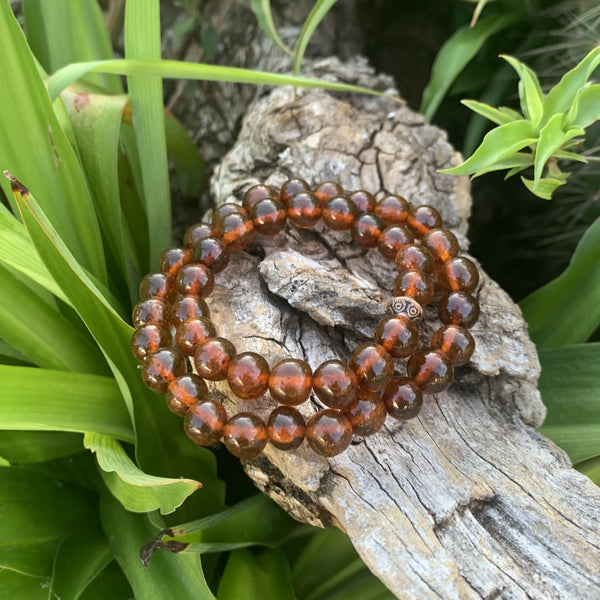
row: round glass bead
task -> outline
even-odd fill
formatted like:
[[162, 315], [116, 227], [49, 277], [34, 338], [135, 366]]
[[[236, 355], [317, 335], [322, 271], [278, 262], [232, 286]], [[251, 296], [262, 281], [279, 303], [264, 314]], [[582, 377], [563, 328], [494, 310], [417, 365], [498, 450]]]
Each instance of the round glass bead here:
[[312, 192], [306, 191], [304, 192], [299, 192], [291, 196], [288, 201], [288, 218], [291, 223], [297, 227], [303, 229], [308, 229], [317, 224], [321, 217], [322, 213], [322, 207], [318, 198]]
[[344, 196], [335, 196], [327, 200], [323, 208], [322, 217], [325, 224], [328, 228], [334, 231], [346, 231], [350, 229], [358, 216], [358, 211], [353, 202]]
[[131, 339], [131, 348], [132, 352], [137, 359], [142, 362], [151, 354], [162, 347], [169, 347], [172, 343], [172, 336], [168, 329], [154, 324], [150, 324], [141, 327], [134, 332]]
[[298, 405], [306, 401], [310, 395], [312, 387], [312, 371], [306, 362], [298, 359], [283, 359], [274, 365], [270, 372], [268, 385], [271, 396], [274, 400], [282, 404], [289, 405]]
[[163, 273], [170, 279], [174, 278], [181, 267], [188, 261], [189, 257], [184, 248], [172, 248], [162, 252], [159, 258], [159, 270]]
[[140, 283], [139, 290], [140, 299], [144, 300], [152, 298], [165, 298], [169, 292], [169, 288], [167, 276], [163, 273], [150, 273], [145, 276]]
[[208, 267], [200, 263], [190, 263], [183, 266], [178, 273], [176, 280], [176, 287], [178, 292], [182, 295], [192, 295], [204, 298], [208, 297], [213, 290], [214, 286], [214, 278], [213, 274]]
[[362, 248], [373, 248], [378, 245], [380, 236], [384, 227], [383, 221], [373, 213], [364, 213], [359, 216], [352, 226], [352, 238], [356, 245]]
[[256, 204], [262, 200], [269, 198], [270, 199], [279, 200], [280, 196], [278, 191], [269, 185], [263, 184], [258, 184], [248, 189], [245, 193], [242, 202], [242, 204], [247, 214], [250, 215], [251, 211], [255, 204]]
[[184, 431], [192, 441], [201, 446], [211, 446], [216, 444], [221, 438], [227, 418], [226, 412], [224, 408], [220, 403], [213, 399], [206, 399], [198, 402], [190, 407], [186, 413], [184, 419]]
[[187, 319], [180, 324], [176, 331], [175, 338], [177, 345], [181, 352], [189, 356], [194, 356], [198, 345], [207, 339], [217, 336], [216, 329], [213, 323], [207, 317], [196, 317]]
[[219, 337], [207, 339], [201, 343], [199, 345], [194, 356], [194, 363], [197, 373], [202, 377], [210, 381], [218, 381], [226, 379], [229, 367], [236, 354], [236, 350], [232, 343], [225, 338]]
[[179, 416], [184, 416], [190, 407], [197, 402], [208, 398], [208, 388], [204, 380], [198, 376], [192, 373], [187, 373], [174, 379], [168, 386], [166, 394], [166, 401], [169, 408], [173, 413]]
[[419, 235], [423, 235], [432, 229], [440, 228], [442, 223], [441, 217], [438, 211], [430, 205], [421, 205], [412, 209], [408, 215], [407, 220], [408, 225]]
[[230, 259], [230, 252], [226, 245], [220, 240], [214, 237], [210, 236], [198, 240], [194, 246], [193, 251], [193, 261], [209, 267], [214, 274], [218, 273], [224, 270], [228, 264]]
[[293, 195], [299, 192], [310, 191], [310, 187], [306, 181], [302, 179], [298, 178], [292, 178], [285, 182], [282, 186], [280, 193], [280, 200], [283, 205], [287, 207], [290, 199]]
[[252, 207], [250, 215], [253, 221], [256, 232], [265, 235], [274, 235], [285, 229], [287, 218], [287, 212], [281, 202], [271, 198], [266, 198], [259, 201]]
[[205, 237], [211, 236], [213, 230], [212, 226], [206, 223], [199, 223], [194, 225], [187, 229], [184, 235], [183, 241], [186, 248], [192, 247], [201, 239]]
[[429, 303], [433, 298], [435, 290], [434, 284], [432, 278], [425, 273], [415, 270], [406, 270], [398, 275], [394, 287], [394, 296], [409, 296], [423, 306]]
[[406, 358], [412, 355], [417, 349], [419, 342], [419, 337], [417, 328], [415, 324], [410, 318], [400, 315], [394, 315], [383, 318], [378, 324], [375, 330], [374, 337], [375, 341], [386, 349], [393, 358]]
[[132, 315], [132, 321], [133, 325], [136, 329], [151, 324], [160, 326], [166, 321], [167, 313], [167, 308], [163, 300], [156, 298], [151, 298], [138, 303], [134, 308]]
[[279, 406], [270, 413], [267, 425], [267, 430], [269, 441], [277, 448], [281, 450], [292, 450], [298, 448], [302, 443], [305, 437], [306, 427], [303, 416], [294, 408], [290, 406]]
[[453, 291], [458, 291], [469, 292], [474, 290], [477, 286], [479, 282], [479, 274], [477, 268], [473, 262], [466, 258], [461, 256], [456, 256], [444, 262], [442, 268], [442, 276], [441, 283], [446, 285]]
[[407, 374], [412, 380], [415, 386], [420, 389], [422, 393], [433, 394], [443, 391], [448, 388], [453, 381], [453, 368], [451, 363], [444, 355], [437, 351], [429, 349], [425, 349], [414, 354], [409, 360], [407, 364]]
[[475, 348], [475, 343], [471, 334], [464, 328], [457, 325], [450, 324], [444, 326], [437, 331], [432, 338], [431, 347], [443, 354], [449, 359], [453, 366], [461, 366], [467, 363], [472, 355]]
[[422, 245], [438, 260], [443, 262], [457, 255], [460, 249], [458, 242], [453, 233], [448, 230], [442, 229], [432, 229], [425, 234], [421, 240]]
[[402, 247], [394, 258], [397, 271], [400, 273], [407, 270], [417, 270], [428, 273], [431, 271], [433, 264], [433, 258], [430, 252], [422, 246], [413, 244], [409, 244]]
[[356, 206], [359, 214], [370, 213], [374, 213], [376, 205], [375, 197], [371, 193], [364, 190], [358, 190], [349, 194], [349, 198]]
[[383, 220], [386, 225], [398, 224], [406, 221], [410, 210], [410, 206], [406, 199], [398, 195], [389, 194], [379, 200], [375, 208], [375, 213]]
[[438, 314], [442, 323], [458, 325], [467, 328], [472, 327], [479, 318], [480, 310], [477, 300], [471, 295], [465, 292], [451, 292], [440, 300], [438, 307]]
[[254, 238], [254, 225], [251, 219], [247, 215], [240, 213], [231, 213], [219, 219], [215, 226], [215, 233], [228, 248], [231, 251], [241, 251], [248, 247], [252, 242]]
[[170, 313], [170, 320], [177, 329], [181, 323], [188, 319], [202, 317], [210, 318], [210, 312], [208, 306], [204, 300], [195, 296], [180, 296], [172, 305]]
[[386, 227], [379, 236], [378, 245], [379, 252], [388, 260], [394, 260], [398, 252], [405, 246], [414, 242], [414, 233], [404, 224], [397, 224]]
[[342, 409], [355, 401], [356, 397], [358, 382], [356, 374], [350, 367], [339, 360], [333, 359], [324, 362], [314, 371], [312, 381], [313, 390], [319, 400], [329, 407]]
[[306, 437], [307, 441], [313, 450], [321, 456], [330, 457], [338, 455], [348, 447], [352, 439], [352, 426], [348, 418], [339, 411], [331, 409], [325, 409], [317, 413], [310, 418], [306, 425]]
[[165, 393], [170, 383], [177, 377], [184, 374], [187, 369], [186, 361], [183, 356], [178, 352], [169, 348], [160, 348], [149, 356], [144, 363], [142, 369], [142, 375], [144, 382], [148, 388], [157, 393]]
[[344, 410], [344, 414], [351, 423], [354, 434], [362, 436], [372, 435], [382, 427], [386, 418], [386, 409], [384, 403], [377, 393], [367, 390], [360, 390], [358, 394], [357, 401], [352, 405]]
[[245, 399], [255, 399], [263, 395], [268, 390], [269, 368], [267, 361], [259, 354], [252, 352], [243, 352], [235, 356], [228, 367], [227, 374], [227, 380], [232, 391], [239, 397]]
[[253, 413], [243, 412], [235, 415], [229, 419], [225, 425], [223, 432], [223, 440], [230, 453], [239, 458], [244, 459], [252, 458], [260, 454], [266, 445], [268, 438], [267, 429], [263, 421]]
[[367, 389], [373, 391], [381, 390], [385, 385], [393, 376], [394, 368], [392, 357], [383, 346], [373, 342], [366, 342], [356, 348], [352, 353], [349, 360], [349, 366], [356, 374], [359, 386]]
[[242, 206], [238, 204], [232, 202], [228, 202], [220, 205], [216, 207], [213, 211], [211, 220], [213, 228], [214, 229], [219, 221], [224, 217], [231, 214], [246, 214]]
[[314, 193], [319, 200], [322, 206], [331, 198], [335, 196], [339, 196], [344, 194], [344, 190], [338, 183], [331, 181], [325, 181], [320, 184], [315, 188]]
[[404, 420], [408, 420], [417, 416], [422, 408], [423, 400], [422, 392], [417, 388], [409, 378], [405, 377], [393, 378], [385, 387], [382, 394], [382, 399], [388, 414], [395, 419]]

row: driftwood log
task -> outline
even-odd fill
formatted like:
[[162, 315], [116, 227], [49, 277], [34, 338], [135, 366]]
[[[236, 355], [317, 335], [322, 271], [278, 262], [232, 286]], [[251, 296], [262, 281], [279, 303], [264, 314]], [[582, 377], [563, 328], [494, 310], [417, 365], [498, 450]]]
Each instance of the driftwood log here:
[[[573, 468], [564, 452], [535, 431], [546, 415], [536, 385], [540, 367], [519, 308], [484, 272], [477, 295], [483, 312], [472, 332], [478, 345], [469, 365], [457, 370], [455, 384], [447, 391], [428, 398], [419, 417], [403, 424], [389, 418], [381, 432], [367, 438], [358, 438], [346, 452], [329, 460], [318, 456], [305, 445], [288, 454], [269, 446], [263, 455], [244, 464], [256, 485], [298, 519], [317, 526], [332, 524], [347, 532], [361, 557], [398, 598], [540, 598], [600, 598], [600, 490]], [[259, 100], [246, 113], [238, 140], [213, 173], [212, 192], [217, 204], [240, 198], [246, 189], [259, 181], [279, 185], [291, 175], [304, 178], [311, 184], [331, 178], [346, 188], [400, 193], [413, 202], [434, 205], [465, 248], [470, 202], [468, 182], [436, 172], [459, 161], [442, 132], [405, 107], [383, 99], [280, 88]], [[362, 251], [349, 242], [349, 236], [320, 229], [303, 232], [290, 228], [273, 238], [258, 236], [250, 251], [236, 254], [227, 270], [218, 276], [210, 310], [222, 334], [232, 340], [240, 351], [260, 351], [272, 364], [285, 357], [303, 358], [314, 368], [324, 360], [345, 357], [372, 333], [391, 296], [394, 275], [375, 250]], [[361, 59], [345, 65], [331, 59], [313, 64], [312, 73], [382, 89], [391, 86], [388, 79], [374, 76]], [[420, 331], [426, 340], [439, 325], [434, 309], [428, 309]], [[229, 412], [249, 406], [216, 383]], [[266, 417], [272, 402], [266, 397], [251, 407]], [[318, 409], [313, 398], [299, 409], [308, 417]]]

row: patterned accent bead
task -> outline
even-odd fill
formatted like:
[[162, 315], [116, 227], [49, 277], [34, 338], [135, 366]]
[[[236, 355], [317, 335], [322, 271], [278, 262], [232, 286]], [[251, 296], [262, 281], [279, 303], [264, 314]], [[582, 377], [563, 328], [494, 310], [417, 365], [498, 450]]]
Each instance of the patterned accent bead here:
[[393, 314], [397, 316], [402, 316], [407, 318], [414, 322], [417, 322], [421, 320], [423, 316], [423, 308], [415, 299], [409, 296], [397, 296], [390, 302], [389, 306]]
[[442, 323], [458, 325], [467, 328], [472, 327], [479, 318], [480, 311], [478, 302], [473, 296], [465, 292], [451, 292], [440, 300], [438, 307], [438, 314]]
[[167, 276], [163, 273], [150, 273], [145, 276], [140, 283], [139, 290], [140, 299], [144, 300], [152, 298], [158, 298], [165, 299], [170, 290], [169, 288]]
[[137, 329], [143, 326], [152, 324], [160, 326], [166, 321], [167, 313], [167, 308], [163, 300], [156, 298], [152, 298], [138, 303], [134, 308], [132, 315], [132, 320], [133, 326]]
[[424, 272], [415, 270], [406, 270], [399, 274], [395, 281], [394, 292], [394, 296], [409, 296], [418, 302], [423, 307], [433, 299], [435, 288], [432, 278]]
[[[371, 193], [364, 190], [358, 190], [349, 194], [349, 199], [354, 203], [358, 210], [359, 214], [374, 213], [376, 205], [376, 201], [374, 197]], [[383, 224], [382, 228], [385, 226]]]
[[434, 334], [431, 344], [432, 348], [437, 350], [443, 354], [449, 359], [453, 366], [461, 366], [467, 363], [472, 355], [475, 348], [475, 343], [471, 334], [464, 328], [457, 325], [450, 324], [442, 327]]
[[444, 262], [442, 268], [442, 276], [441, 283], [445, 284], [453, 291], [471, 292], [476, 288], [479, 282], [479, 274], [477, 268], [471, 260], [461, 256], [456, 256]]
[[398, 272], [401, 273], [407, 270], [417, 270], [428, 273], [431, 271], [434, 262], [431, 254], [425, 247], [412, 244], [408, 244], [400, 249], [395, 257], [394, 261]]
[[172, 248], [162, 252], [159, 258], [159, 270], [166, 275], [168, 279], [173, 279], [179, 270], [189, 259], [189, 257], [185, 249], [181, 248]]
[[433, 229], [440, 228], [442, 223], [441, 217], [438, 211], [430, 205], [420, 205], [411, 210], [407, 218], [407, 223], [417, 234], [422, 235]]
[[231, 362], [227, 371], [227, 380], [232, 391], [239, 397], [245, 399], [256, 399], [263, 395], [268, 389], [269, 373], [269, 367], [267, 361], [259, 354], [252, 352], [244, 352], [236, 355]]
[[183, 266], [178, 273], [176, 280], [176, 289], [182, 295], [192, 295], [204, 298], [208, 297], [213, 290], [214, 286], [214, 278], [213, 274], [208, 267], [200, 263], [190, 263]]
[[375, 208], [375, 213], [383, 220], [386, 225], [391, 225], [403, 223], [407, 218], [410, 210], [410, 206], [406, 199], [401, 196], [392, 194], [388, 194], [379, 200]]
[[307, 191], [305, 192], [299, 192], [290, 197], [288, 201], [288, 218], [291, 223], [297, 227], [303, 229], [307, 229], [311, 228], [318, 223], [322, 215], [322, 206], [318, 198], [311, 192]]
[[269, 390], [272, 398], [279, 403], [287, 405], [298, 405], [306, 401], [310, 395], [312, 387], [312, 371], [306, 362], [298, 359], [283, 359], [274, 365], [269, 376]]
[[270, 413], [267, 425], [267, 431], [269, 439], [272, 445], [281, 450], [292, 450], [298, 448], [302, 443], [305, 437], [306, 427], [303, 416], [294, 408], [290, 406], [279, 406]]
[[232, 202], [228, 202], [220, 205], [216, 207], [213, 211], [211, 220], [214, 231], [219, 221], [223, 219], [226, 216], [232, 214], [246, 214], [244, 208], [240, 205]]
[[183, 355], [169, 348], [160, 348], [148, 357], [144, 363], [142, 369], [142, 375], [144, 382], [148, 388], [157, 393], [164, 394], [167, 390], [169, 384], [177, 377], [186, 373], [187, 366]]
[[348, 408], [344, 409], [343, 413], [351, 423], [354, 435], [367, 436], [374, 434], [383, 426], [386, 416], [386, 409], [384, 403], [377, 393], [367, 390], [360, 390], [356, 402]]
[[266, 198], [256, 203], [252, 208], [250, 215], [253, 221], [256, 232], [265, 235], [275, 235], [285, 228], [287, 220], [287, 213], [282, 203], [272, 198]]
[[353, 240], [360, 248], [373, 248], [378, 245], [380, 236], [384, 227], [383, 221], [377, 216], [371, 213], [364, 213], [359, 216], [352, 226], [351, 232]]
[[328, 228], [334, 231], [345, 231], [350, 230], [358, 216], [358, 211], [353, 202], [344, 196], [335, 196], [327, 200], [323, 208], [322, 217], [325, 224]]
[[184, 431], [192, 441], [201, 446], [211, 446], [216, 444], [221, 438], [227, 418], [226, 412], [224, 408], [220, 403], [213, 399], [209, 399], [198, 402], [190, 407], [186, 413], [184, 419]]
[[203, 317], [210, 318], [210, 312], [208, 306], [204, 300], [195, 296], [180, 296], [172, 305], [169, 317], [172, 324], [177, 328], [184, 321], [188, 319]]
[[198, 346], [194, 358], [194, 363], [197, 373], [202, 377], [210, 381], [219, 381], [227, 378], [227, 372], [230, 365], [236, 354], [236, 350], [232, 343], [225, 338], [219, 337], [207, 339]]
[[194, 356], [198, 345], [207, 339], [217, 336], [216, 329], [213, 323], [207, 317], [196, 317], [187, 319], [180, 324], [176, 331], [175, 338], [177, 345], [181, 352], [189, 356]]
[[354, 402], [356, 398], [358, 384], [358, 380], [356, 374], [350, 367], [339, 360], [334, 359], [323, 362], [314, 372], [312, 380], [313, 390], [316, 395], [322, 403], [329, 407], [342, 409]]
[[184, 235], [183, 242], [184, 240], [184, 246], [187, 248], [193, 247], [200, 239], [211, 236], [213, 230], [212, 226], [207, 223], [199, 223], [194, 225], [187, 229]]
[[307, 441], [313, 450], [322, 456], [331, 457], [338, 455], [342, 452], [349, 446], [352, 439], [352, 426], [347, 417], [337, 410], [329, 409], [325, 409], [317, 413], [310, 418], [306, 425], [306, 437]]
[[355, 372], [360, 386], [371, 391], [381, 390], [392, 377], [394, 371], [394, 367], [392, 358], [385, 348], [385, 347], [374, 342], [366, 342], [356, 348], [352, 353], [349, 360], [349, 365]]
[[410, 379], [406, 377], [392, 379], [383, 390], [382, 397], [387, 413], [393, 418], [401, 420], [408, 420], [417, 416], [422, 408], [423, 400], [422, 392], [418, 389]]
[[285, 182], [282, 186], [280, 193], [280, 200], [285, 207], [288, 207], [290, 198], [295, 194], [299, 192], [310, 191], [310, 187], [306, 181], [302, 179], [298, 178], [292, 178]]
[[166, 394], [166, 399], [167, 405], [172, 412], [179, 416], [185, 416], [190, 407], [197, 402], [208, 398], [208, 388], [204, 380], [198, 376], [192, 373], [187, 373], [174, 379], [168, 386]]
[[252, 458], [259, 455], [266, 445], [268, 438], [266, 425], [257, 415], [247, 412], [243, 412], [235, 415], [228, 420], [223, 430], [223, 440], [230, 453], [239, 458], [244, 459]]
[[143, 362], [151, 354], [162, 347], [169, 347], [172, 343], [172, 337], [170, 332], [166, 328], [153, 324], [142, 326], [133, 333], [131, 341], [131, 348], [132, 352], [139, 362]]
[[399, 315], [387, 316], [379, 322], [375, 330], [374, 338], [376, 342], [386, 348], [390, 355], [395, 358], [406, 358], [412, 355], [417, 349], [419, 342], [419, 337], [417, 328], [414, 322], [408, 317]]
[[422, 393], [433, 394], [438, 393], [448, 388], [453, 381], [453, 368], [451, 363], [444, 355], [437, 351], [428, 349], [415, 353], [409, 360], [407, 364], [407, 374], [412, 379], [415, 386], [420, 389]]
[[209, 267], [214, 274], [218, 273], [224, 270], [228, 264], [230, 259], [230, 252], [226, 245], [220, 240], [212, 236], [201, 238], [194, 246], [193, 251], [193, 261]]
[[438, 260], [443, 262], [457, 255], [460, 249], [457, 239], [451, 231], [444, 229], [432, 229], [425, 234], [421, 241], [422, 245]]
[[247, 215], [239, 213], [231, 213], [218, 220], [215, 226], [215, 233], [228, 248], [231, 251], [241, 251], [247, 248], [252, 242], [254, 238], [254, 225], [251, 219]]
[[405, 246], [414, 242], [414, 233], [404, 224], [397, 224], [386, 227], [381, 233], [378, 242], [378, 248], [380, 253], [388, 260], [394, 260], [399, 251]]
[[258, 184], [248, 189], [244, 195], [242, 202], [243, 207], [248, 215], [250, 215], [251, 211], [255, 204], [264, 199], [271, 198], [269, 199], [279, 200], [280, 196], [279, 192], [271, 186], [264, 184]]
[[319, 200], [322, 206], [332, 197], [337, 196], [344, 195], [344, 191], [342, 187], [337, 183], [332, 181], [325, 181], [320, 184], [314, 189], [314, 193]]

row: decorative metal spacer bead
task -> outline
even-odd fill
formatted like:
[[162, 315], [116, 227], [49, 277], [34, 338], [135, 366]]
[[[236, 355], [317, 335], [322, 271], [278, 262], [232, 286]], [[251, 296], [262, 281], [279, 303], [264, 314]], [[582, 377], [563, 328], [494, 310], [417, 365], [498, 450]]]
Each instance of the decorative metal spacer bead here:
[[396, 297], [391, 301], [389, 306], [394, 314], [406, 316], [407, 317], [414, 321], [418, 321], [422, 319], [423, 315], [423, 310], [420, 304], [414, 299], [408, 296], [399, 296], [401, 297]]

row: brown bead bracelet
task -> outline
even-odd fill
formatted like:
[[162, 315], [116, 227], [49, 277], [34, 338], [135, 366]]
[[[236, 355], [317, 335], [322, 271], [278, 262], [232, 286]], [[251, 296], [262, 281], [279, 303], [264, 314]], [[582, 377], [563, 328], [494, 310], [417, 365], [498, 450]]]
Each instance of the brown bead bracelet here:
[[[335, 456], [347, 448], [354, 435], [373, 435], [383, 424], [387, 415], [402, 420], [414, 418], [421, 409], [424, 394], [435, 394], [447, 388], [454, 379], [454, 367], [468, 363], [476, 345], [468, 330], [479, 317], [479, 306], [473, 294], [480, 279], [475, 263], [459, 255], [457, 237], [441, 227], [441, 217], [435, 208], [425, 205], [413, 207], [400, 195], [385, 195], [377, 201], [371, 193], [361, 190], [347, 193], [335, 182], [320, 183], [313, 191], [303, 179], [289, 179], [279, 191], [265, 184], [255, 185], [244, 194], [242, 205], [227, 203], [214, 210], [212, 222], [191, 226], [184, 235], [184, 247], [165, 250], [159, 259], [159, 271], [145, 276], [140, 285], [140, 300], [133, 312], [132, 352], [141, 363], [144, 382], [153, 391], [165, 394], [170, 411], [184, 418], [185, 433], [200, 446], [211, 446], [223, 440], [230, 453], [243, 459], [259, 455], [268, 443], [281, 450], [297, 449], [305, 440], [321, 456]], [[354, 350], [347, 363], [328, 359], [313, 371], [305, 361], [292, 358], [281, 360], [270, 368], [265, 358], [255, 352], [238, 352], [230, 341], [218, 335], [205, 300], [214, 288], [214, 275], [227, 267], [231, 252], [247, 249], [256, 234], [272, 236], [282, 231], [288, 221], [300, 230], [314, 227], [321, 219], [332, 231], [351, 231], [353, 242], [363, 249], [376, 248], [388, 261], [394, 261], [399, 274], [394, 285], [393, 314], [380, 320], [371, 339]], [[206, 381], [227, 381], [232, 392], [241, 399], [256, 400], [268, 392], [275, 406], [266, 423], [253, 412], [240, 412], [228, 418], [224, 406], [210, 395]], [[427, 348], [420, 347], [416, 323], [422, 316], [423, 308], [441, 290], [437, 311], [442, 324]], [[306, 421], [295, 407], [306, 401], [313, 394], [325, 407]], [[394, 359], [408, 359], [405, 377], [394, 377]], [[193, 363], [195, 373], [187, 367]]]

